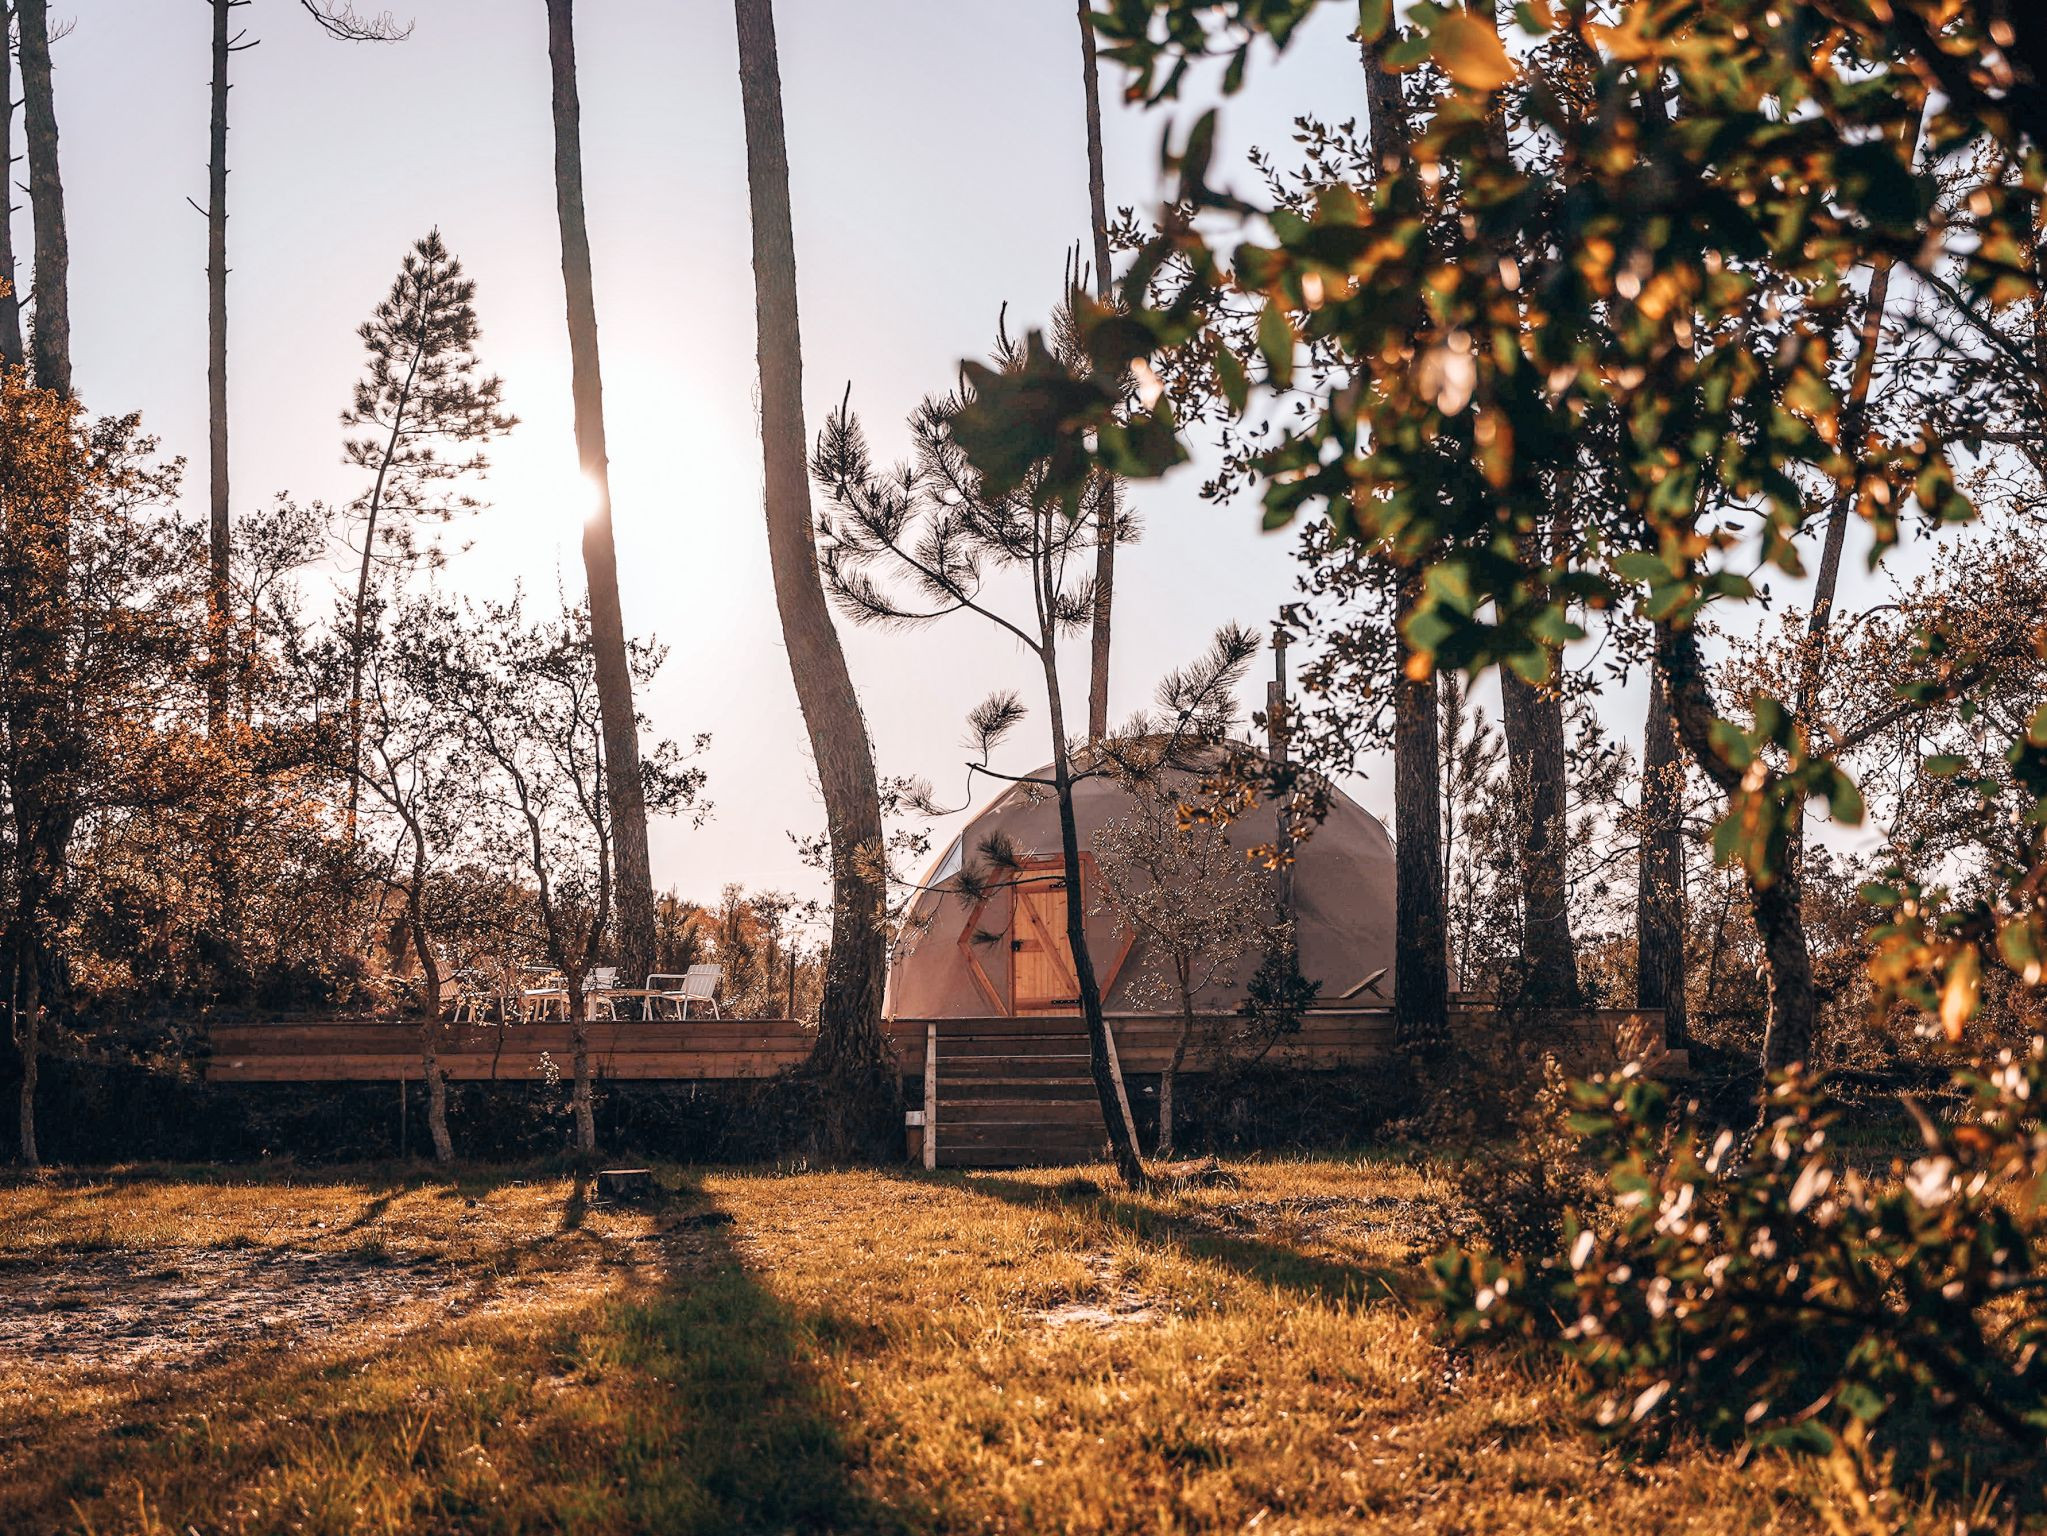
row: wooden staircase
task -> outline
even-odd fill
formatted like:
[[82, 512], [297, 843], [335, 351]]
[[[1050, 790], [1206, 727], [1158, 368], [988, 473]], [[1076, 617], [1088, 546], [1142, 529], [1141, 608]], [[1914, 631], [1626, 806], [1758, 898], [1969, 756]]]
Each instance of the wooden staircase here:
[[927, 1059], [926, 1137], [935, 1133], [936, 1166], [998, 1167], [1090, 1162], [1103, 1157], [1107, 1140], [1090, 1070], [1086, 1026], [1080, 1018], [1039, 1016], [973, 1021], [957, 1032], [949, 1026], [935, 1045], [935, 1072]]

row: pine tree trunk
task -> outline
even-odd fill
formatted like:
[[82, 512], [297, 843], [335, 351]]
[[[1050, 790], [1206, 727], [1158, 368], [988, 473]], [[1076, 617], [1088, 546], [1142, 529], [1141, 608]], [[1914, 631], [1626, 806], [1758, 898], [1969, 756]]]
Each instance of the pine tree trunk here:
[[1101, 995], [1086, 936], [1083, 874], [1056, 662], [1048, 637], [1043, 654], [1054, 748], [1054, 777], [1061, 832], [1062, 867], [1066, 886], [1066, 931], [1090, 1047], [1090, 1070], [1115, 1163], [1123, 1183], [1130, 1189], [1146, 1188], [1149, 1179], [1141, 1157], [1128, 1110], [1125, 1090], [1112, 1055]]
[[230, 569], [229, 429], [227, 395], [227, 325], [226, 202], [231, 0], [212, 0], [212, 60], [208, 221], [208, 382], [209, 442], [208, 733], [218, 734], [225, 718], [228, 680], [226, 654]]
[[1499, 668], [1503, 701], [1502, 715], [1515, 791], [1517, 859], [1523, 911], [1524, 1002], [1535, 1007], [1576, 1008], [1581, 1001], [1568, 907], [1565, 743], [1561, 696], [1529, 683], [1506, 667]]
[[[20, 367], [26, 362], [12, 225], [14, 183], [13, 94], [13, 49], [0, 45], [0, 368]], [[0, 21], [4, 21], [4, 8], [0, 8]]]
[[1636, 920], [1638, 963], [1636, 1006], [1663, 1011], [1666, 1044], [1675, 1051], [1690, 1046], [1685, 985], [1685, 899], [1682, 836], [1684, 779], [1670, 706], [1668, 684], [1661, 666], [1652, 662], [1650, 673], [1651, 695], [1646, 725], [1640, 797], [1641, 822]]
[[1396, 935], [1394, 1002], [1396, 1040], [1403, 1048], [1428, 1056], [1448, 1048], [1448, 969], [1441, 838], [1438, 701], [1434, 676], [1409, 676], [1410, 651], [1403, 624], [1421, 592], [1419, 573], [1401, 572], [1395, 622], [1404, 628], [1396, 645], [1399, 673], [1394, 684]]
[[802, 393], [801, 337], [785, 130], [772, 0], [736, 0], [735, 13], [744, 115], [755, 279], [765, 511], [776, 600], [793, 678], [825, 802], [833, 884], [832, 929], [820, 1016], [816, 1064], [829, 1086], [825, 1140], [834, 1155], [877, 1155], [900, 1148], [896, 1067], [880, 1023], [885, 969], [885, 849], [877, 778], [867, 728], [821, 585], [812, 520]]
[[29, 350], [36, 385], [68, 398], [72, 393], [68, 296], [68, 243], [59, 159], [46, 0], [16, 0], [30, 194], [34, 233], [34, 315]]
[[[1091, 741], [1105, 740], [1109, 729], [1109, 690], [1114, 582], [1121, 486], [1112, 476], [1103, 485], [1097, 512], [1096, 573], [1091, 633], [1088, 735]], [[1106, 304], [1113, 291], [1113, 273], [1107, 226], [1104, 159], [1098, 64], [1090, 0], [1079, 0], [1078, 13], [1082, 47], [1091, 228], [1097, 294]]]
[[580, 465], [597, 502], [584, 527], [583, 541], [612, 833], [622, 973], [637, 984], [653, 970], [655, 920], [647, 826], [632, 682], [618, 586], [594, 292], [583, 190], [579, 100], [573, 37], [573, 0], [547, 0], [555, 154], [555, 177], [570, 348], [576, 438]]

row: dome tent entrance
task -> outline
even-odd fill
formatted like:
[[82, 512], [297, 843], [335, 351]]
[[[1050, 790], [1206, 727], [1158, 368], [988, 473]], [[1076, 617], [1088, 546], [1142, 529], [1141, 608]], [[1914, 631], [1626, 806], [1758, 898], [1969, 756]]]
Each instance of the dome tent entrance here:
[[[890, 968], [887, 1011], [892, 1019], [933, 1019], [1076, 1014], [1080, 1006], [1066, 930], [1068, 892], [1060, 853], [1058, 804], [1052, 792], [1039, 784], [1012, 784], [976, 813], [936, 863], [909, 908]], [[1390, 995], [1394, 945], [1394, 868], [1391, 841], [1378, 819], [1332, 787], [1326, 819], [1294, 850], [1294, 909], [1302, 972], [1320, 985], [1320, 1001], [1383, 1001]], [[1099, 872], [1091, 847], [1094, 833], [1134, 810], [1132, 792], [1109, 776], [1083, 779], [1073, 791], [1081, 847], [1084, 930], [1107, 1012], [1132, 1015], [1174, 1013], [1177, 1002], [1143, 985], [1146, 939], [1098, 907]], [[982, 891], [961, 888], [961, 869], [993, 838], [1015, 850], [1015, 868]], [[1195, 999], [1203, 1012], [1233, 1012], [1259, 959], [1255, 953]], [[1274, 838], [1273, 814], [1260, 808], [1231, 825], [1226, 836], [1245, 852]]]

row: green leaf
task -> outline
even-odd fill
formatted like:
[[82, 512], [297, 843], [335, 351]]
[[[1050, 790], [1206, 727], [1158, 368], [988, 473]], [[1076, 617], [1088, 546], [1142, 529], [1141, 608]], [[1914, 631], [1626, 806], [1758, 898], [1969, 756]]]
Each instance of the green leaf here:
[[1745, 770], [1755, 758], [1755, 750], [1747, 735], [1734, 722], [1716, 718], [1710, 725], [1709, 738], [1716, 752], [1733, 767]]
[[1614, 562], [1614, 568], [1619, 575], [1632, 582], [1653, 583], [1668, 576], [1671, 572], [1668, 563], [1659, 553], [1638, 550], [1623, 553]]
[[1233, 411], [1241, 415], [1247, 407], [1250, 387], [1248, 376], [1241, 362], [1227, 346], [1219, 346], [1215, 358], [1219, 384]]
[[1836, 823], [1847, 826], [1858, 826], [1863, 822], [1866, 809], [1864, 799], [1858, 787], [1847, 774], [1836, 772], [1828, 796], [1830, 814]]
[[1953, 754], [1938, 754], [1925, 758], [1922, 769], [1930, 778], [1950, 778], [1964, 771], [1968, 765], [1965, 759]]
[[1359, 0], [1359, 21], [1356, 35], [1360, 42], [1375, 42], [1384, 34], [1391, 22], [1393, 9], [1391, 0]]
[[1291, 380], [1294, 362], [1295, 336], [1288, 316], [1278, 304], [1269, 301], [1259, 315], [1257, 327], [1257, 345], [1266, 363], [1270, 380], [1274, 388], [1285, 388]]

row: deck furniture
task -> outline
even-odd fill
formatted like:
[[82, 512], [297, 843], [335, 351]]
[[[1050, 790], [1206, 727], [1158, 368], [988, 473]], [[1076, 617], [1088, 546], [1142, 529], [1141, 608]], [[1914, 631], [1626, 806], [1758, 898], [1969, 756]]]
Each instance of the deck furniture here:
[[722, 966], [714, 964], [693, 964], [685, 973], [654, 973], [647, 978], [647, 992], [658, 993], [660, 1001], [668, 1008], [668, 1017], [682, 1019], [689, 1018], [689, 1005], [693, 1002], [708, 1004], [713, 1017], [722, 1019], [716, 993], [722, 974]]

